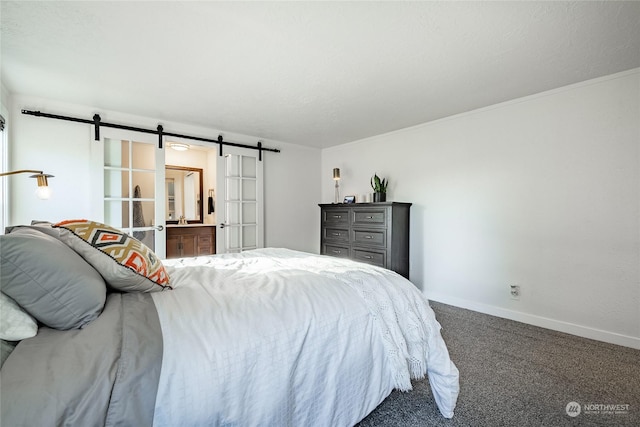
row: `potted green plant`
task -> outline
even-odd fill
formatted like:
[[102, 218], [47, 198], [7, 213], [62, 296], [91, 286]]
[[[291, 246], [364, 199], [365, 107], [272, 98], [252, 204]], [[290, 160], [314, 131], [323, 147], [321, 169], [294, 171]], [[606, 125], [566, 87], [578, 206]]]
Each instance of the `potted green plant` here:
[[381, 180], [377, 174], [373, 174], [375, 175], [371, 179], [371, 186], [374, 191], [374, 195], [373, 202], [386, 202], [386, 194], [388, 182], [386, 178]]

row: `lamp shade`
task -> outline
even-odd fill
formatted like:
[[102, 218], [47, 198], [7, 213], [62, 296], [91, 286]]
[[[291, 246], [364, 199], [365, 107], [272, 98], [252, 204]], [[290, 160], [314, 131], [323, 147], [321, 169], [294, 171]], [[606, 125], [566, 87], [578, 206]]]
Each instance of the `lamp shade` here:
[[333, 179], [335, 180], [339, 180], [340, 178], [340, 169], [338, 168], [334, 168], [333, 171]]
[[44, 200], [51, 198], [51, 189], [48, 185], [48, 178], [53, 177], [52, 175], [41, 173], [37, 173], [39, 174], [32, 175], [31, 178], [36, 178], [37, 182], [37, 188], [35, 193], [38, 198]]

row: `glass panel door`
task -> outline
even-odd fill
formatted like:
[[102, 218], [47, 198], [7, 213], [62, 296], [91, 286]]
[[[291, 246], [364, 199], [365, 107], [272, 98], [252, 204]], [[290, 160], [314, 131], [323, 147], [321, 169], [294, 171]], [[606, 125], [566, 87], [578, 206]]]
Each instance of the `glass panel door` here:
[[157, 147], [157, 138], [127, 134], [121, 134], [117, 131], [104, 132], [102, 155], [103, 166], [101, 179], [103, 191], [101, 203], [103, 210], [99, 216], [104, 223], [133, 236], [149, 247], [161, 258], [165, 258], [164, 212], [166, 207], [164, 202], [156, 203], [156, 200], [164, 201], [165, 186], [164, 175], [164, 151]]
[[218, 213], [217, 253], [231, 253], [264, 247], [263, 226], [263, 164], [258, 159], [258, 152], [255, 150], [224, 146], [224, 156], [219, 156], [217, 168], [218, 178], [218, 200], [223, 203], [223, 209]]

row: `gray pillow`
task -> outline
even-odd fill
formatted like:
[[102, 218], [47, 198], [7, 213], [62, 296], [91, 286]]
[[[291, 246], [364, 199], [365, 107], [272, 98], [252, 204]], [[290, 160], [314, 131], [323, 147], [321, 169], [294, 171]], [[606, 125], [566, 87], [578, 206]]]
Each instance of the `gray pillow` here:
[[99, 315], [104, 307], [106, 296], [106, 286], [100, 274], [75, 252], [60, 241], [35, 229], [27, 227], [14, 227], [5, 235], [0, 235], [0, 282], [2, 292], [11, 297], [29, 314], [49, 327], [63, 330], [81, 328]]
[[17, 343], [3, 340], [0, 340], [0, 368], [1, 368], [5, 361], [9, 356], [11, 353], [15, 348]]

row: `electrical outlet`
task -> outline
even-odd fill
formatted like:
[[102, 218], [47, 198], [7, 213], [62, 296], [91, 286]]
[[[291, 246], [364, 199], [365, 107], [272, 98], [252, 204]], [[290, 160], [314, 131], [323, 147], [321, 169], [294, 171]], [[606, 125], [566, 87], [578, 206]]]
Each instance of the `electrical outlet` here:
[[520, 286], [518, 285], [510, 285], [510, 295], [511, 299], [515, 300], [519, 300], [520, 298], [521, 293]]

